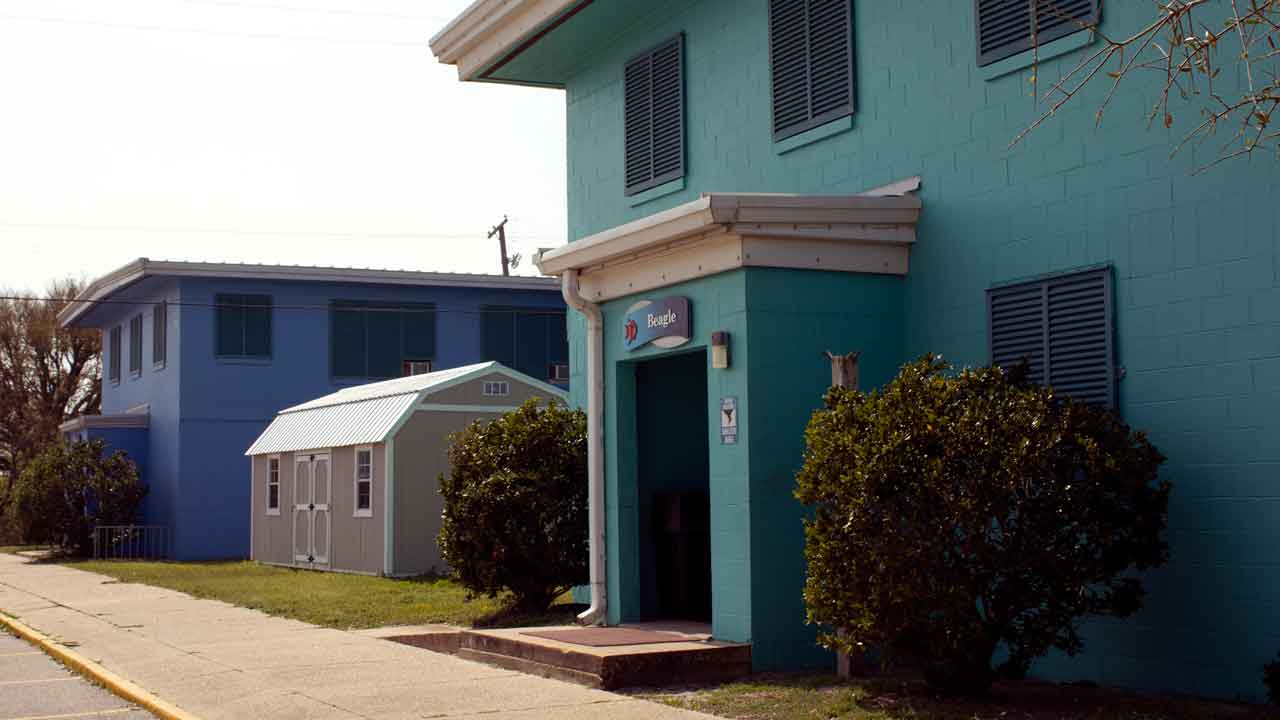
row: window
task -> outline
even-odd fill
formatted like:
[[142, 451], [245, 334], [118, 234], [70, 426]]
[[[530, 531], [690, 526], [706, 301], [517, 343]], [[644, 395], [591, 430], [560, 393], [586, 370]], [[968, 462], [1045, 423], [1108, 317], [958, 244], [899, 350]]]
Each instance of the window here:
[[267, 475], [266, 510], [268, 515], [280, 515], [280, 479], [279, 475], [280, 467], [280, 461], [278, 457], [272, 457], [268, 459], [268, 471]]
[[217, 356], [231, 358], [270, 358], [272, 350], [272, 298], [266, 295], [218, 294], [215, 299], [216, 309], [216, 337], [215, 350]]
[[167, 356], [167, 302], [161, 302], [154, 305], [153, 310], [153, 365], [159, 369], [166, 364]]
[[508, 382], [504, 381], [487, 381], [483, 383], [483, 395], [492, 397], [507, 396], [510, 394], [510, 387]]
[[426, 374], [432, 372], [432, 361], [405, 361], [402, 366], [402, 375], [407, 377], [415, 375]]
[[489, 307], [484, 308], [481, 316], [482, 334], [482, 348], [484, 359], [496, 361], [536, 378], [542, 378], [550, 366], [559, 363], [568, 363], [568, 349], [566, 315], [563, 310], [535, 308]]
[[436, 319], [434, 306], [429, 304], [407, 305], [337, 301], [331, 305], [331, 372], [334, 377], [361, 380], [394, 378], [424, 370], [429, 372], [436, 349]]
[[851, 0], [769, 0], [769, 44], [771, 76], [773, 139], [779, 141], [852, 114], [854, 110], [854, 72]]
[[566, 383], [569, 381], [570, 369], [568, 363], [554, 363], [549, 367], [548, 376], [550, 381], [560, 383]]
[[359, 448], [355, 452], [354, 501], [354, 517], [372, 517], [372, 450], [368, 448]]
[[122, 326], [116, 326], [110, 330], [109, 337], [108, 363], [108, 374], [110, 382], [119, 384], [121, 377], [122, 347]]
[[137, 376], [141, 374], [142, 358], [142, 342], [143, 316], [140, 314], [132, 318], [130, 322], [130, 345], [129, 368], [131, 376]]
[[1112, 269], [1108, 266], [988, 289], [990, 355], [993, 363], [1011, 368], [1025, 358], [1030, 362], [1031, 379], [1035, 382], [1052, 386], [1059, 391], [1081, 401], [1114, 407], [1116, 403], [1113, 316]]
[[975, 0], [975, 13], [977, 32], [977, 64], [981, 67], [1026, 51], [1032, 48], [1096, 25], [1099, 20], [1099, 0]]
[[678, 35], [628, 61], [624, 70], [624, 134], [625, 194], [629, 196], [683, 177], [685, 162], [684, 83], [683, 78], [683, 34]]

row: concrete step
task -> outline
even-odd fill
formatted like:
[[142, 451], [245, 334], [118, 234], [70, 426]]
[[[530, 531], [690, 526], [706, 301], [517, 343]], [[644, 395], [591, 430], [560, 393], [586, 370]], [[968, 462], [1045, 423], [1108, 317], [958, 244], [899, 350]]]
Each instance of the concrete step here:
[[[511, 631], [463, 631], [458, 655], [469, 653], [472, 657], [513, 669], [531, 668], [526, 671], [608, 689], [637, 686], [658, 686], [721, 681], [743, 676], [751, 672], [751, 645], [695, 642], [633, 646], [589, 647], [530, 637]], [[549, 675], [547, 668], [554, 668], [561, 675]], [[505, 658], [498, 663], [494, 658]]]

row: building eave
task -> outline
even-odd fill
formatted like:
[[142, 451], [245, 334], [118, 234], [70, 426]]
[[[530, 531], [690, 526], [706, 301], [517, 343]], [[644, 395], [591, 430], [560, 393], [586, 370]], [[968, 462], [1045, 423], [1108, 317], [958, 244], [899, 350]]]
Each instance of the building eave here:
[[58, 428], [61, 433], [75, 432], [87, 429], [145, 429], [149, 427], [149, 413], [142, 412], [113, 415], [81, 415], [62, 423]]
[[772, 267], [906, 275], [910, 250], [922, 204], [915, 195], [826, 196], [742, 193], [711, 193], [674, 208], [604, 231], [540, 255], [535, 261], [543, 274], [556, 275], [576, 269], [584, 296], [600, 301], [742, 267]]
[[58, 320], [63, 327], [71, 326], [98, 302], [147, 277], [184, 277], [396, 285], [432, 287], [457, 287], [516, 290], [520, 289], [551, 290], [558, 286], [554, 278], [412, 271], [250, 264], [153, 261], [141, 258], [95, 280], [59, 313]]
[[480, 80], [488, 70], [504, 63], [520, 51], [525, 43], [564, 15], [585, 4], [590, 0], [477, 0], [430, 40], [430, 47], [440, 62], [457, 66], [460, 80]]

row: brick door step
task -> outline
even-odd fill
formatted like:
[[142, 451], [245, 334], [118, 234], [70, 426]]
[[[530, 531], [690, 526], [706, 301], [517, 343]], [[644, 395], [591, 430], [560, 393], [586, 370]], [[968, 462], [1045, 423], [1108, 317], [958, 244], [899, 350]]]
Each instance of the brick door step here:
[[[595, 647], [564, 642], [547, 637], [549, 628], [517, 629], [465, 630], [389, 636], [385, 639], [436, 652], [450, 653], [462, 658], [535, 675], [563, 680], [603, 689], [679, 685], [725, 681], [751, 673], [751, 645], [696, 639], [683, 641]], [[531, 631], [540, 632], [541, 637], [525, 634]]]

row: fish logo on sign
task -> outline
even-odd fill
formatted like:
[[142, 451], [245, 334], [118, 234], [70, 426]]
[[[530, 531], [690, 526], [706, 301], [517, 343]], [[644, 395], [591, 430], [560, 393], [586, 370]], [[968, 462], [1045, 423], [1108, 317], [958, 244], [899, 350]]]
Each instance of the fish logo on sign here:
[[650, 343], [662, 348], [673, 348], [688, 342], [691, 337], [691, 319], [689, 298], [675, 296], [653, 300], [643, 300], [634, 304], [628, 309], [624, 324], [624, 346], [626, 350], [634, 350]]

